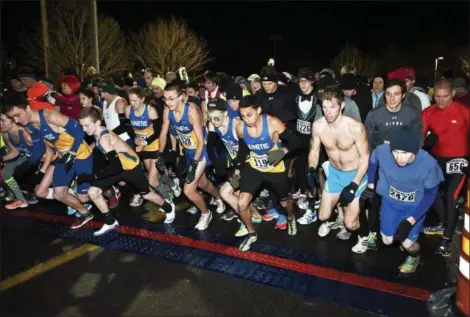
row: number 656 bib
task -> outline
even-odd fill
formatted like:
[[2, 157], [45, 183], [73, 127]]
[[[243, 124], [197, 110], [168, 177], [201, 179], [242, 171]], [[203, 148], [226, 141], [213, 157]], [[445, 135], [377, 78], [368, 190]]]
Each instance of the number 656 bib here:
[[468, 161], [465, 159], [461, 158], [457, 158], [451, 160], [446, 163], [446, 174], [455, 174], [457, 173], [462, 174], [462, 169], [468, 166]]
[[191, 135], [183, 134], [179, 134], [179, 141], [180, 141], [182, 146], [187, 149], [193, 149], [197, 148], [197, 147]]

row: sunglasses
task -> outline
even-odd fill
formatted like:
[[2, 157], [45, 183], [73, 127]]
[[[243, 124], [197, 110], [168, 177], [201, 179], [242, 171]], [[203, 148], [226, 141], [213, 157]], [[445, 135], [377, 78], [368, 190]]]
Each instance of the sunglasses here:
[[223, 121], [223, 116], [208, 116], [208, 118], [207, 118], [209, 122], [219, 122]]

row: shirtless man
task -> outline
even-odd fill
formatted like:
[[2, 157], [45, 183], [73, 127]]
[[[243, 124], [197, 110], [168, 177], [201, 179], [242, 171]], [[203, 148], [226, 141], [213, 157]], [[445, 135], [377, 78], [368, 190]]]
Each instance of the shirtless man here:
[[[334, 207], [339, 203], [343, 207], [344, 215], [344, 225], [349, 230], [356, 230], [360, 227], [359, 218], [360, 207], [359, 200], [362, 192], [367, 188], [367, 173], [369, 158], [368, 144], [365, 129], [361, 122], [349, 117], [343, 116], [342, 111], [345, 107], [344, 94], [339, 87], [329, 87], [324, 90], [321, 96], [324, 117], [314, 122], [312, 129], [311, 147], [308, 158], [309, 170], [308, 176], [310, 186], [314, 185], [318, 178], [317, 173], [321, 143], [324, 146], [330, 163], [325, 170], [327, 177], [320, 203], [319, 219], [323, 222], [322, 227], [328, 231], [337, 221], [329, 221]], [[367, 245], [368, 237], [358, 236], [358, 245]]]

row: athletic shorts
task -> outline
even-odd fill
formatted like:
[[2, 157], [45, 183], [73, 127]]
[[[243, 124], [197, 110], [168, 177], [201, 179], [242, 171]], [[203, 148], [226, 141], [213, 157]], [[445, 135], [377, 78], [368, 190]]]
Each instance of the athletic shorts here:
[[142, 195], [148, 194], [150, 190], [148, 182], [139, 164], [134, 169], [130, 170], [122, 171], [121, 173], [109, 177], [96, 180], [92, 182], [91, 186], [99, 188], [104, 192], [109, 188], [117, 184], [122, 181], [131, 186], [138, 193]]
[[243, 167], [241, 172], [240, 187], [240, 192], [243, 193], [243, 192], [251, 194], [252, 196], [256, 196], [259, 191], [264, 188], [270, 188], [274, 193], [281, 201], [286, 199], [289, 195], [291, 187], [288, 178], [287, 170], [283, 172], [279, 173], [274, 173], [262, 172], [257, 170], [253, 168], [247, 163]]
[[[401, 221], [406, 219], [411, 216], [412, 213], [416, 206], [409, 206], [405, 204], [397, 202], [387, 197], [382, 197], [381, 211], [380, 220], [380, 230], [382, 235], [391, 237], [395, 234]], [[407, 239], [412, 241], [416, 241], [423, 230], [425, 215], [423, 215], [419, 220], [418, 218]]]
[[[344, 188], [350, 184], [354, 179], [356, 175], [357, 170], [346, 171], [342, 171], [335, 168], [331, 163], [323, 165], [328, 168], [325, 171], [326, 178], [326, 182], [324, 186], [324, 192], [334, 194], [340, 194]], [[366, 174], [360, 183], [355, 195], [355, 197], [360, 197], [366, 188], [367, 184], [367, 176]]]
[[152, 159], [156, 159], [158, 151], [142, 151], [140, 152], [136, 152], [141, 160], [144, 161], [142, 160]]
[[[80, 174], [88, 174], [92, 173], [93, 165], [93, 155], [89, 155], [87, 159], [76, 159], [73, 163], [72, 167], [69, 172], [66, 172], [65, 163], [60, 159], [56, 160], [55, 168], [53, 174], [53, 181], [52, 188], [60, 187], [69, 186], [73, 179]], [[79, 194], [86, 195], [90, 186], [89, 183], [84, 182], [77, 185], [77, 193]]]
[[[190, 164], [194, 159], [194, 158], [196, 151], [195, 149], [186, 149], [184, 148], [183, 150], [184, 156], [186, 160], [187, 165], [191, 165]], [[206, 166], [210, 166], [211, 164], [206, 148], [206, 146], [204, 146], [204, 149], [202, 154], [200, 157], [199, 162], [201, 162], [204, 158], [206, 162]]]

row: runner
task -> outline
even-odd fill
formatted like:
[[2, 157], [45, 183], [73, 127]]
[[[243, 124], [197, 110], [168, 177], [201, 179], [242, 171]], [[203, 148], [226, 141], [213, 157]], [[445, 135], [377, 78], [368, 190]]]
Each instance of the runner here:
[[436, 103], [427, 108], [422, 112], [423, 128], [423, 137], [431, 131], [431, 135], [426, 138], [426, 143], [430, 148], [430, 152], [436, 159], [444, 172], [445, 181], [441, 186], [440, 190], [443, 195], [438, 195], [435, 206], [441, 222], [441, 226], [426, 228], [425, 233], [443, 235], [439, 248], [437, 252], [443, 256], [449, 256], [451, 253], [451, 242], [457, 222], [459, 214], [457, 207], [457, 202], [460, 192], [466, 181], [466, 177], [463, 171], [468, 165], [470, 126], [470, 112], [469, 108], [462, 104], [453, 100], [454, 93], [452, 83], [447, 80], [441, 80], [434, 85], [434, 98]]
[[104, 191], [122, 181], [124, 181], [131, 186], [145, 199], [150, 201], [159, 206], [165, 211], [166, 215], [165, 223], [172, 223], [175, 217], [175, 205], [170, 201], [166, 201], [150, 188], [143, 172], [139, 165], [140, 161], [139, 158], [132, 148], [119, 137], [105, 128], [101, 126], [101, 115], [100, 111], [93, 107], [89, 107], [82, 110], [80, 114], [80, 122], [86, 134], [95, 136], [97, 148], [106, 156], [108, 163], [104, 169], [98, 172], [83, 174], [78, 176], [77, 181], [79, 184], [83, 182], [91, 182], [92, 184], [88, 191], [91, 199], [96, 206], [105, 216], [105, 222], [101, 229], [95, 232], [93, 236], [100, 236], [117, 228], [119, 224], [110, 212], [107, 204], [103, 196]]
[[195, 104], [187, 102], [187, 97], [180, 82], [174, 81], [166, 85], [164, 92], [164, 100], [166, 105], [163, 117], [163, 123], [159, 140], [159, 155], [157, 159], [157, 165], [163, 164], [163, 153], [165, 149], [170, 125], [175, 129], [178, 136], [179, 141], [184, 148], [184, 153], [188, 166], [183, 190], [187, 198], [201, 211], [201, 215], [198, 224], [194, 227], [199, 230], [206, 230], [212, 218], [212, 214], [202, 196], [197, 190], [199, 188], [208, 193], [217, 199], [218, 209], [225, 209], [225, 206], [216, 188], [207, 178], [205, 171], [206, 166], [210, 163], [206, 150], [205, 144], [206, 140], [205, 129], [201, 111]]
[[[209, 129], [208, 146], [208, 153], [210, 157], [215, 156], [213, 144], [214, 144], [213, 138], [219, 136], [228, 151], [228, 156], [224, 156], [216, 159], [221, 163], [215, 164], [216, 174], [227, 176], [231, 179], [222, 185], [220, 190], [220, 194], [223, 199], [237, 214], [230, 210], [221, 217], [227, 221], [237, 218], [238, 210], [237, 203], [239, 195], [239, 182], [240, 178], [239, 174], [233, 175], [235, 165], [240, 166], [237, 162], [237, 157], [239, 146], [239, 141], [236, 132], [236, 126], [242, 122], [239, 117], [231, 118], [227, 110], [226, 103], [223, 99], [219, 99], [210, 101], [207, 106], [208, 110]], [[255, 207], [251, 203], [250, 207], [252, 212], [252, 221], [255, 223], [262, 223], [262, 218]], [[242, 222], [235, 236], [243, 236], [249, 233]], [[242, 146], [247, 146], [243, 142]], [[225, 170], [219, 172], [218, 169]]]
[[[294, 134], [278, 119], [269, 115], [261, 114], [262, 109], [254, 96], [246, 96], [246, 103], [241, 104], [240, 113], [244, 122], [236, 126], [236, 130], [240, 143], [245, 142], [248, 147], [240, 147], [238, 153], [238, 162], [245, 161], [249, 154], [248, 164], [244, 164], [240, 174], [240, 194], [237, 204], [239, 214], [248, 232], [239, 247], [242, 252], [250, 249], [251, 244], [257, 241], [257, 236], [252, 223], [250, 205], [255, 195], [265, 186], [270, 187], [280, 202], [280, 211], [287, 214], [287, 227], [289, 235], [297, 235], [297, 226], [293, 210], [292, 200], [289, 196], [290, 186], [284, 158], [287, 153], [295, 150], [298, 146], [298, 142]], [[243, 151], [248, 148], [249, 152]]]
[[379, 145], [372, 153], [370, 159], [371, 182], [368, 187], [373, 188], [377, 164], [379, 168], [379, 174], [377, 186], [377, 193], [382, 196], [381, 211], [381, 232], [383, 244], [390, 245], [395, 241], [399, 242], [409, 255], [399, 268], [400, 272], [405, 274], [415, 272], [420, 260], [419, 252], [420, 248], [418, 241], [419, 236], [422, 231], [426, 213], [436, 198], [439, 185], [444, 179], [442, 171], [435, 159], [430, 156], [427, 152], [421, 149], [420, 134], [413, 128], [404, 126], [394, 131], [390, 138], [390, 144]]
[[[334, 223], [342, 221], [338, 218], [334, 220], [330, 219], [334, 207], [339, 203], [344, 209], [344, 224], [347, 230], [353, 231], [360, 228], [359, 215], [360, 210], [359, 199], [367, 184], [367, 173], [369, 153], [365, 129], [361, 122], [343, 115], [342, 111], [345, 105], [343, 91], [338, 87], [327, 87], [321, 95], [324, 117], [314, 122], [312, 129], [312, 135], [311, 148], [308, 159], [309, 169], [308, 176], [310, 184], [314, 185], [317, 183], [320, 151], [320, 145], [324, 145], [329, 160], [324, 168], [327, 178], [323, 191], [320, 204], [319, 218], [323, 223], [319, 229], [319, 236], [326, 236], [325, 232], [329, 232]], [[368, 236], [362, 235], [359, 231], [358, 242], [353, 248], [353, 252], [356, 248], [367, 248]]]
[[78, 219], [76, 223], [71, 226], [72, 229], [78, 229], [93, 219], [93, 215], [82, 203], [89, 201], [87, 193], [90, 183], [82, 183], [77, 186], [78, 199], [69, 193], [69, 187], [73, 179], [80, 174], [92, 173], [92, 152], [90, 148], [84, 140], [84, 134], [82, 129], [77, 121], [68, 118], [56, 111], [43, 110], [35, 111], [28, 105], [24, 103], [23, 104], [5, 105], [5, 112], [17, 123], [26, 127], [30, 133], [37, 133], [38, 137], [50, 142], [59, 152], [60, 158], [56, 161], [53, 173], [53, 181], [52, 185], [54, 198], [60, 201], [66, 205], [78, 211], [82, 217]]

